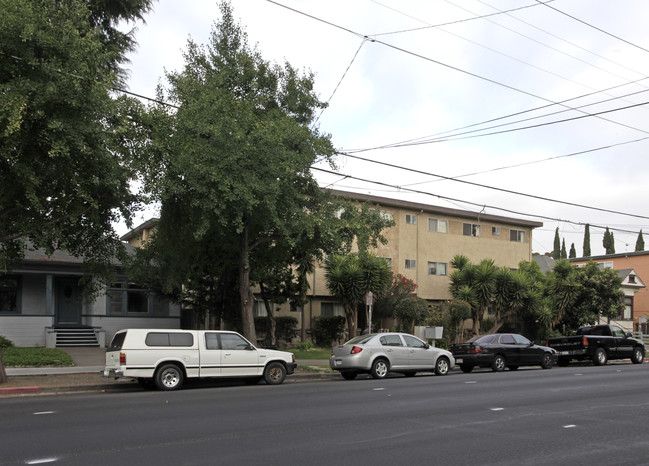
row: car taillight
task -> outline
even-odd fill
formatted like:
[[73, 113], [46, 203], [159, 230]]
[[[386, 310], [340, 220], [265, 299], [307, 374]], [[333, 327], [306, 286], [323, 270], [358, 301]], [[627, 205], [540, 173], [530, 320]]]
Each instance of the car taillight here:
[[363, 349], [362, 348], [357, 346], [353, 346], [351, 350], [350, 354], [357, 354], [361, 352], [362, 352]]
[[120, 352], [120, 365], [125, 365], [126, 363], [126, 354], [122, 352]]
[[588, 338], [585, 336], [583, 336], [582, 339], [582, 344], [584, 347], [588, 347]]
[[474, 348], [470, 348], [469, 351], [470, 354], [475, 354], [483, 352], [481, 347], [472, 347]]

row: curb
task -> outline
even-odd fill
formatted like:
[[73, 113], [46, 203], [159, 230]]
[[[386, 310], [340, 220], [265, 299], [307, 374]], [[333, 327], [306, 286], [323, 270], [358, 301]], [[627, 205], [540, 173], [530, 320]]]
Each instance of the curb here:
[[6, 394], [19, 394], [36, 393], [40, 393], [41, 388], [36, 386], [32, 387], [20, 387], [4, 388], [0, 388], [0, 396]]

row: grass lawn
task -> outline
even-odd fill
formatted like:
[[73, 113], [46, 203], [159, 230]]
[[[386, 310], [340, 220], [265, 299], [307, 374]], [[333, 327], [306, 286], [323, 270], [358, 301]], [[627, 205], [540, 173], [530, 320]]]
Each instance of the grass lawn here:
[[68, 366], [74, 366], [74, 363], [69, 354], [62, 350], [54, 348], [20, 347], [10, 347], [2, 349], [2, 357], [5, 367], [32, 367], [55, 366], [59, 367]]
[[291, 352], [295, 354], [296, 359], [328, 359], [331, 355], [331, 348], [313, 348], [309, 350], [298, 350], [297, 348], [286, 350]]

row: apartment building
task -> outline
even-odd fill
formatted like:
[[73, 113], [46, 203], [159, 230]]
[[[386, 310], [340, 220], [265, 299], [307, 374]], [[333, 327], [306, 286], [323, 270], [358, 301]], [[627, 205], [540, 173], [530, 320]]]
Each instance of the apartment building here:
[[[367, 202], [377, 205], [383, 214], [392, 218], [396, 224], [383, 232], [388, 241], [371, 252], [388, 260], [394, 273], [399, 273], [413, 280], [418, 286], [416, 292], [418, 296], [431, 302], [450, 299], [449, 287], [450, 263], [455, 254], [463, 254], [475, 263], [487, 258], [493, 259], [496, 265], [517, 268], [520, 261], [532, 261], [532, 236], [534, 228], [542, 227], [542, 223], [528, 220], [478, 213], [462, 210], [342, 191], [332, 191], [336, 195], [360, 202]], [[323, 268], [318, 268], [310, 280], [311, 296], [304, 313], [308, 328], [313, 318], [320, 315], [344, 315], [342, 307], [336, 304], [327, 291]]]

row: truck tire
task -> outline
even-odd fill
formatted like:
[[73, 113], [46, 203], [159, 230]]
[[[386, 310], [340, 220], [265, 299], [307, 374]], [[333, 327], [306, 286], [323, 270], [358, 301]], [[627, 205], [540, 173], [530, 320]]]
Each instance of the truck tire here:
[[644, 357], [644, 353], [640, 347], [636, 347], [635, 349], [634, 347], [633, 353], [631, 359], [632, 363], [637, 364], [641, 364], [643, 361]]
[[608, 357], [605, 349], [600, 347], [596, 349], [593, 359], [594, 364], [598, 366], [604, 365], [607, 363]]
[[265, 367], [264, 374], [264, 379], [268, 385], [277, 385], [283, 383], [285, 379], [286, 375], [286, 369], [284, 365], [278, 362], [272, 362]]
[[504, 356], [500, 355], [496, 355], [492, 363], [491, 367], [493, 371], [498, 372], [504, 371], [504, 370], [506, 366], [506, 362]]
[[184, 377], [183, 371], [175, 364], [164, 364], [158, 368], [154, 376], [154, 380], [156, 385], [160, 390], [167, 391], [177, 390], [180, 389], [183, 383]]

